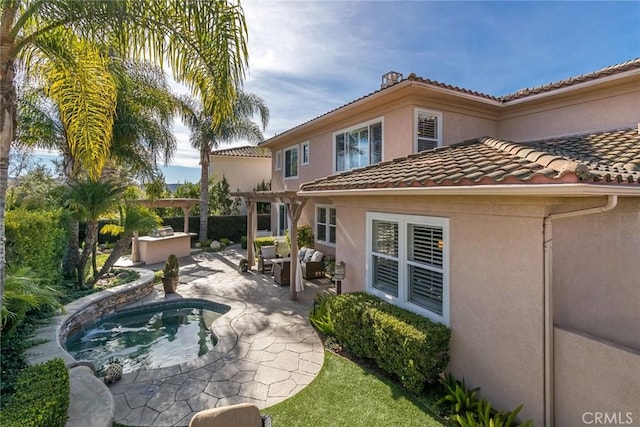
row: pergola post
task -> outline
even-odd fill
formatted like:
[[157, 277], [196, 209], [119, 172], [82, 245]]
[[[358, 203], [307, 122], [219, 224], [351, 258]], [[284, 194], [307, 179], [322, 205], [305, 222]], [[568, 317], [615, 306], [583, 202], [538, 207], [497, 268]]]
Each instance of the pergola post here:
[[246, 199], [246, 202], [248, 206], [247, 219], [247, 248], [248, 268], [251, 269], [255, 264], [254, 241], [256, 233], [257, 227], [257, 219], [256, 204], [257, 204], [254, 200]]
[[131, 260], [134, 262], [138, 262], [140, 261], [139, 256], [139, 232], [134, 230], [133, 234], [132, 245]]
[[300, 267], [298, 260], [298, 250], [297, 239], [298, 221], [302, 213], [303, 208], [306, 202], [306, 199], [291, 198], [286, 201], [288, 220], [289, 218], [289, 232], [291, 252], [290, 255], [290, 299], [293, 301], [297, 300], [297, 291], [296, 287], [298, 275], [298, 270]]

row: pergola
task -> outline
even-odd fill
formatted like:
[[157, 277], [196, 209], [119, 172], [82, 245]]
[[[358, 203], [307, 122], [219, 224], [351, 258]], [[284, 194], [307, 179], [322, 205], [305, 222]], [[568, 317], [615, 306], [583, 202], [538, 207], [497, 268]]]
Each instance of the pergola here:
[[[140, 199], [135, 201], [136, 204], [149, 208], [167, 208], [174, 207], [182, 209], [184, 217], [184, 232], [189, 234], [189, 215], [191, 211], [200, 201], [199, 199], [185, 198], [165, 198], [161, 199]], [[139, 246], [138, 237], [139, 237], [136, 231], [133, 239], [131, 259], [135, 262], [139, 261], [139, 255], [138, 250]]]
[[297, 233], [298, 223], [304, 207], [308, 199], [299, 195], [294, 191], [281, 191], [277, 192], [265, 191], [259, 191], [255, 192], [235, 192], [230, 195], [244, 198], [247, 205], [247, 255], [249, 268], [253, 267], [255, 263], [254, 243], [257, 230], [257, 212], [256, 205], [258, 202], [267, 203], [282, 203], [286, 206], [289, 226], [289, 233], [291, 245], [290, 264], [290, 296], [291, 300], [297, 300], [296, 280], [299, 269], [297, 239]]

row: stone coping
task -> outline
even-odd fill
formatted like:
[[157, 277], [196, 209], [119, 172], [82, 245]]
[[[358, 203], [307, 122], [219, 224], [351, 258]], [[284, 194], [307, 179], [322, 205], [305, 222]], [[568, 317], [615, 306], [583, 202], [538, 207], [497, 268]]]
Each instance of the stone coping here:
[[[68, 412], [67, 427], [75, 427], [86, 425], [86, 421], [90, 418], [92, 427], [111, 427], [115, 416], [115, 401], [107, 385], [93, 374], [93, 370], [85, 366], [77, 366], [77, 361], [64, 349], [63, 345], [70, 332], [81, 325], [79, 321], [89, 321], [113, 311], [119, 307], [127, 304], [136, 298], [142, 298], [153, 290], [154, 271], [144, 269], [128, 268], [139, 273], [140, 277], [135, 281], [86, 296], [70, 303], [65, 306], [65, 313], [54, 317], [51, 323], [35, 331], [34, 339], [47, 341], [42, 344], [28, 349], [25, 354], [25, 359], [28, 365], [33, 365], [57, 358], [62, 358], [69, 369], [70, 377], [70, 402]], [[95, 307], [102, 307], [102, 310], [96, 310]]]

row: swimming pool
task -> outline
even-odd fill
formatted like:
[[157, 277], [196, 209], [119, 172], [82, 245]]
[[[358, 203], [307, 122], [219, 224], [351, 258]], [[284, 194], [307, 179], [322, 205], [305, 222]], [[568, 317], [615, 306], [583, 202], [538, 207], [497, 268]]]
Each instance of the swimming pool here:
[[166, 302], [123, 310], [84, 326], [79, 332], [69, 337], [64, 344], [67, 351], [77, 360], [88, 360], [94, 362], [98, 369], [113, 357], [122, 361], [124, 374], [141, 368], [148, 369], [167, 367], [204, 356], [216, 346], [217, 338], [211, 327], [215, 320], [230, 310], [230, 306], [202, 300], [184, 299], [178, 301]]

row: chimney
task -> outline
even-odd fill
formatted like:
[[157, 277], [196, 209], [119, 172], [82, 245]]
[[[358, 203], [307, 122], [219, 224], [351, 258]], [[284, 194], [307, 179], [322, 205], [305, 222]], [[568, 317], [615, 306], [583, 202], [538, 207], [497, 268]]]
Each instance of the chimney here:
[[383, 75], [382, 78], [381, 89], [384, 89], [402, 80], [403, 78], [403, 74], [398, 72], [392, 71], [390, 71]]

